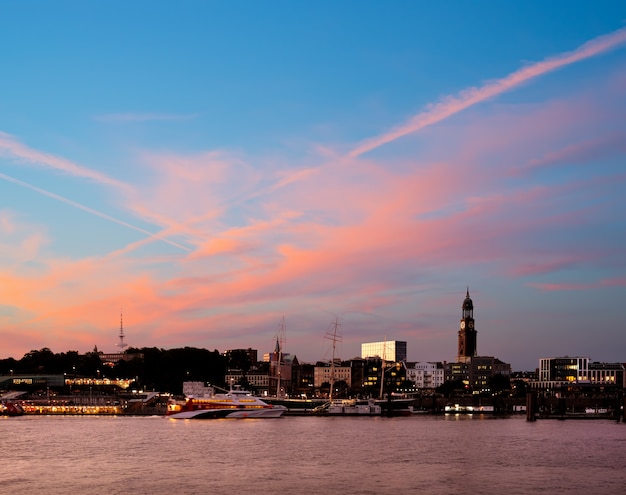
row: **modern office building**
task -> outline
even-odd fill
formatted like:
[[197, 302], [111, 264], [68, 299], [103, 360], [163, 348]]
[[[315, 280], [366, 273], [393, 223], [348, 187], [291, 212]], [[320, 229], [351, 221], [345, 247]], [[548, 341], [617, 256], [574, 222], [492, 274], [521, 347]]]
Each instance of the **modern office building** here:
[[407, 357], [407, 341], [385, 341], [381, 342], [377, 342], [361, 343], [361, 358], [365, 359], [373, 357], [377, 357], [387, 362], [399, 362], [406, 361]]
[[626, 386], [624, 368], [624, 363], [608, 363], [592, 362], [586, 357], [566, 357], [543, 358], [539, 359], [539, 372], [538, 381], [531, 384], [532, 388], [540, 388], [544, 389], [575, 385], [609, 387], [613, 386], [622, 387]]

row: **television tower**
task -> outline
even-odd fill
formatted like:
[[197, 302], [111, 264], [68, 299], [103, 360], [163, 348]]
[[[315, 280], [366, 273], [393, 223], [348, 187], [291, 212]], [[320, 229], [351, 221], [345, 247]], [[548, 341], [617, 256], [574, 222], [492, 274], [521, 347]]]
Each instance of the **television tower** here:
[[120, 316], [120, 327], [119, 342], [115, 345], [118, 347], [123, 350], [128, 345], [124, 340], [125, 334], [124, 336], [123, 323], [123, 314], [121, 311]]

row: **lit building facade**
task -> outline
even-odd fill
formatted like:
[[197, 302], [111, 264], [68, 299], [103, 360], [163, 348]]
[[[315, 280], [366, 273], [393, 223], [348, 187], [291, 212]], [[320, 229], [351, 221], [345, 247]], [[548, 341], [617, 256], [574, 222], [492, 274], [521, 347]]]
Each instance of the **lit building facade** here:
[[445, 373], [443, 363], [437, 362], [429, 362], [423, 363], [417, 362], [415, 363], [407, 363], [406, 375], [407, 379], [414, 383], [414, 386], [419, 389], [435, 389], [445, 383]]
[[252, 371], [245, 373], [239, 370], [230, 370], [225, 376], [225, 380], [226, 384], [234, 383], [232, 385], [241, 385], [245, 378], [250, 387], [256, 392], [266, 395], [269, 390], [269, 374], [266, 372], [256, 371]]
[[335, 365], [333, 370], [330, 364], [322, 366], [315, 366], [314, 371], [314, 388], [320, 388], [325, 383], [344, 381], [350, 388], [352, 385], [352, 368], [349, 366], [341, 366]]
[[624, 372], [624, 365], [620, 363], [610, 363], [590, 362], [588, 357], [554, 357], [552, 358], [540, 358], [539, 363], [539, 372], [538, 381], [531, 384], [534, 388], [556, 388], [571, 385], [600, 386], [615, 386], [622, 387], [626, 386]]
[[407, 341], [384, 341], [380, 342], [361, 343], [361, 358], [365, 359], [373, 357], [377, 357], [389, 362], [397, 362], [406, 361], [407, 357]]

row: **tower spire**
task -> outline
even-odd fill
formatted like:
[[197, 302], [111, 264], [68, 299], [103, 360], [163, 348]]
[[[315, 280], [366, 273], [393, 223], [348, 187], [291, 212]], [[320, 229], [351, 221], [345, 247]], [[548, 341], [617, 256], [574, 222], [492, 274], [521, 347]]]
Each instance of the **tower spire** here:
[[473, 302], [469, 295], [469, 286], [467, 286], [466, 292], [466, 296], [462, 304], [462, 316], [460, 322], [460, 327], [458, 333], [458, 347], [457, 362], [468, 362], [471, 358], [476, 356], [477, 342], [477, 334], [474, 323], [473, 308]]
[[124, 340], [125, 334], [124, 336], [123, 323], [123, 313], [121, 309], [120, 316], [120, 327], [119, 342], [116, 344], [119, 348], [123, 349], [128, 345]]

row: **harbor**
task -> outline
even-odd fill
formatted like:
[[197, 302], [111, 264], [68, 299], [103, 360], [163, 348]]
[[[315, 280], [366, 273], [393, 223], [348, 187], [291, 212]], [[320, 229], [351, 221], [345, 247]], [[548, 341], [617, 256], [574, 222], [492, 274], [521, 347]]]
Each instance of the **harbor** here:
[[[393, 398], [381, 400], [371, 399], [315, 399], [309, 400], [266, 397], [254, 399], [273, 407], [284, 408], [283, 416], [315, 417], [334, 416], [360, 416], [405, 417], [419, 415], [439, 416], [444, 415], [483, 415], [503, 417], [517, 417], [525, 415], [528, 421], [548, 419], [608, 419], [623, 422], [626, 399], [620, 394], [593, 398], [578, 398], [540, 397], [530, 392], [525, 399], [470, 397], [457, 397], [451, 400], [439, 395]], [[56, 395], [52, 397], [31, 397], [26, 394], [4, 394], [0, 399], [0, 415], [10, 416], [31, 415], [108, 416], [166, 416], [174, 403], [183, 403], [182, 398], [176, 399], [170, 394], [152, 392], [111, 395], [71, 396]]]
[[[8, 455], [0, 457], [0, 475], [5, 493], [43, 493], [47, 495], [141, 493], [164, 495], [181, 491], [192, 494], [213, 493], [221, 494], [330, 493], [369, 495], [424, 492], [433, 495], [456, 493], [534, 493], [542, 490], [551, 494], [591, 493], [622, 494], [626, 468], [623, 452], [624, 424], [611, 421], [539, 421], [529, 424], [521, 414], [503, 420], [491, 415], [426, 415], [403, 417], [353, 417], [291, 416], [269, 420], [236, 420], [180, 421], [148, 416], [24, 416], [20, 418], [0, 418], [0, 430]], [[574, 451], [586, 459], [574, 468], [558, 455]], [[478, 446], [485, 455], [475, 455]], [[487, 454], [498, 462], [486, 461]]]

